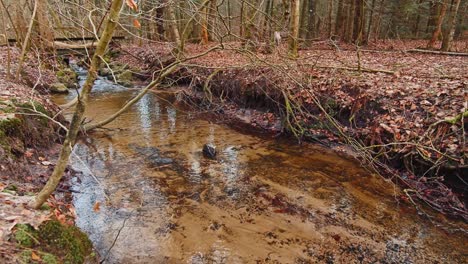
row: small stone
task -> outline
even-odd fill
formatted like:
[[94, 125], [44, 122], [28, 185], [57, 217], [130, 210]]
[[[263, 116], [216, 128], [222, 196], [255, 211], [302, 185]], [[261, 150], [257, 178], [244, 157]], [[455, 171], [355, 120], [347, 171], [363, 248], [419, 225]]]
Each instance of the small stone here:
[[204, 157], [210, 159], [215, 159], [217, 154], [215, 146], [214, 146], [210, 144], [205, 144], [203, 147], [203, 151], [202, 149], [203, 155]]
[[69, 91], [65, 84], [61, 83], [53, 83], [52, 85], [51, 83], [49, 90], [53, 93], [68, 93]]

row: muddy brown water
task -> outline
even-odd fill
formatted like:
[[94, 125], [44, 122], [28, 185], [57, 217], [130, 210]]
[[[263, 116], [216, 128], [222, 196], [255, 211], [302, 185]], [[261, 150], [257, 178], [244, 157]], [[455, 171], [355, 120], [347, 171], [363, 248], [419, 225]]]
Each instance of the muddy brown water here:
[[[75, 147], [71, 165], [80, 172], [73, 187], [77, 192], [74, 197], [78, 226], [88, 234], [105, 263], [467, 263], [467, 236], [460, 232], [451, 233], [430, 223], [408, 204], [398, 203], [394, 196], [402, 195], [392, 184], [362, 169], [356, 161], [340, 157], [329, 150], [306, 144], [299, 146], [288, 140], [270, 139], [234, 130], [226, 126], [201, 119], [154, 95], [147, 95], [129, 111], [108, 126], [111, 130], [95, 133]], [[96, 84], [87, 115], [94, 120], [100, 120], [119, 109], [137, 91], [113, 85], [102, 78]], [[204, 143], [210, 143], [216, 146], [218, 154], [216, 160], [205, 159], [201, 152]], [[58, 104], [70, 100], [72, 95], [55, 97]]]

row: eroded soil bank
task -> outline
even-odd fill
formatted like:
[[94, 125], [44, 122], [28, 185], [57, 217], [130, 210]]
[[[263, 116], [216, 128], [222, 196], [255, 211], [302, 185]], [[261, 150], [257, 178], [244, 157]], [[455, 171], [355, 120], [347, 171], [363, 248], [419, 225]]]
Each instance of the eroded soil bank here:
[[[376, 263], [461, 263], [466, 260], [468, 240], [464, 232], [448, 231], [453, 228], [445, 223], [443, 228], [436, 227], [418, 214], [410, 203], [400, 198], [403, 194], [399, 188], [359, 167], [356, 161], [337, 156], [334, 152], [307, 144], [300, 146], [293, 141], [268, 138], [238, 131], [200, 118], [177, 105], [173, 98], [149, 94], [104, 130], [96, 132], [78, 145], [72, 163], [74, 168], [82, 172], [73, 188], [76, 192], [74, 200], [77, 212], [77, 224], [88, 233], [102, 259], [107, 263]], [[98, 121], [118, 110], [136, 91], [123, 88], [101, 79], [93, 94], [88, 113], [89, 118]], [[216, 145], [218, 154], [215, 160], [205, 159], [200, 151], [205, 143]], [[72, 96], [56, 98], [58, 104], [70, 100]], [[455, 225], [466, 228], [462, 222]]]
[[[353, 148], [363, 162], [376, 168], [384, 175], [395, 180], [404, 188], [411, 189], [411, 197], [441, 212], [467, 220], [467, 209], [466, 124], [467, 116], [466, 93], [468, 81], [467, 71], [468, 67], [465, 57], [432, 55], [406, 52], [407, 49], [414, 48], [422, 43], [393, 41], [363, 48], [358, 51], [352, 47], [344, 45], [334, 46], [325, 41], [301, 51], [297, 60], [288, 59], [286, 51], [281, 46], [270, 55], [246, 50], [238, 43], [224, 43], [223, 48], [192, 60], [184, 61], [170, 76], [166, 84], [175, 83], [189, 85], [191, 89], [185, 95], [186, 101], [197, 107], [217, 113], [219, 118], [234, 119], [255, 127], [276, 133], [286, 133], [299, 138], [327, 144], [344, 144]], [[114, 61], [133, 70], [139, 78], [150, 78], [164, 66], [174, 62], [171, 44], [152, 44], [140, 46], [123, 46]], [[188, 45], [184, 58], [195, 56], [215, 46]], [[456, 43], [460, 48], [465, 47], [463, 43]]]
[[88, 238], [74, 226], [74, 209], [71, 203], [71, 197], [68, 184], [74, 172], [67, 169], [66, 174], [53, 196], [40, 210], [33, 210], [28, 205], [47, 180], [52, 171], [61, 146], [61, 141], [65, 133], [63, 127], [65, 120], [59, 112], [59, 108], [50, 100], [49, 93], [52, 84], [58, 81], [54, 71], [50, 68], [43, 68], [45, 61], [39, 62], [32, 57], [27, 60], [19, 79], [15, 79], [14, 74], [17, 68], [18, 52], [17, 48], [0, 47], [0, 263], [81, 263], [96, 260], [91, 257], [92, 253], [92, 246]]

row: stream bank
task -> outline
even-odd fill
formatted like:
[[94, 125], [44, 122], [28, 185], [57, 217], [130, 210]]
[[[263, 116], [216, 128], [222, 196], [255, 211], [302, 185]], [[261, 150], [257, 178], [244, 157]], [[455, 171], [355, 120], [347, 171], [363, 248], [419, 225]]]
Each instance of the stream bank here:
[[[0, 263], [82, 263], [86, 260], [95, 261], [90, 241], [84, 233], [74, 226], [74, 209], [71, 203], [70, 182], [74, 174], [69, 168], [53, 196], [40, 210], [32, 210], [28, 205], [46, 182], [52, 172], [65, 132], [62, 126], [67, 123], [59, 112], [60, 108], [51, 101], [49, 92], [54, 85], [67, 79], [69, 87], [73, 86], [75, 73], [70, 69], [64, 68], [56, 73], [52, 70], [43, 68], [44, 61], [38, 62], [31, 57], [26, 61], [20, 80], [13, 80], [12, 73], [16, 70], [17, 64], [18, 49], [0, 47], [0, 246]], [[8, 76], [6, 65], [10, 65], [10, 76]], [[9, 55], [12, 61], [8, 62]]]
[[[463, 232], [436, 227], [425, 218], [418, 215], [409, 201], [394, 199], [405, 195], [390, 182], [368, 172], [356, 164], [355, 160], [337, 156], [333, 151], [306, 143], [298, 146], [294, 141], [234, 129], [203, 118], [176, 100], [177, 95], [146, 94], [146, 96], [103, 130], [98, 130], [78, 143], [70, 165], [79, 172], [73, 186], [78, 226], [88, 234], [104, 263], [381, 263], [461, 263], [466, 258], [467, 238]], [[139, 91], [116, 85], [101, 77], [96, 84], [87, 113], [88, 118], [98, 122], [116, 111]], [[217, 154], [215, 159], [205, 158], [201, 150], [206, 143], [215, 146]], [[70, 101], [74, 96], [59, 96], [53, 98], [60, 104]]]
[[[224, 48], [183, 63], [166, 80], [167, 84], [189, 85], [189, 90], [185, 94], [185, 101], [199, 109], [212, 111], [220, 119], [277, 134], [282, 133], [304, 140], [316, 142], [331, 146], [342, 145], [368, 166], [376, 169], [384, 176], [392, 179], [402, 187], [409, 190], [407, 197], [428, 205], [433, 209], [448, 215], [467, 220], [468, 216], [466, 208], [468, 187], [465, 182], [468, 172], [466, 165], [466, 104], [464, 100], [468, 83], [467, 69], [462, 57], [451, 57], [422, 54], [411, 55], [409, 60], [405, 51], [389, 50], [376, 57], [373, 51], [363, 52], [357, 58], [355, 50], [332, 50], [328, 47], [301, 50], [299, 60], [290, 60], [281, 55], [281, 50], [272, 54], [253, 53], [241, 49], [238, 43], [225, 43]], [[124, 46], [116, 52], [121, 54], [113, 58], [115, 62], [126, 65], [139, 74], [140, 78], [148, 77], [175, 60], [171, 56], [172, 46], [168, 44], [153, 44], [140, 46]], [[188, 45], [186, 57], [202, 53], [211, 46]]]

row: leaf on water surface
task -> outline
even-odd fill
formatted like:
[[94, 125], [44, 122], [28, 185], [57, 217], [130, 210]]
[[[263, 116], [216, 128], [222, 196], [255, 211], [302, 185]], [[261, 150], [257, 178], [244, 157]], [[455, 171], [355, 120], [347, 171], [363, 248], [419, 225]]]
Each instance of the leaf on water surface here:
[[100, 202], [99, 201], [95, 203], [93, 207], [93, 211], [95, 212], [99, 212], [100, 210]]

